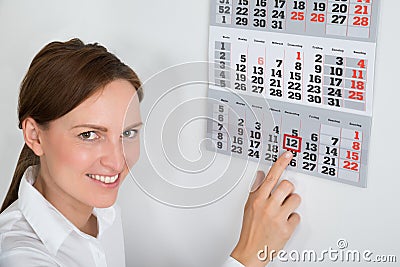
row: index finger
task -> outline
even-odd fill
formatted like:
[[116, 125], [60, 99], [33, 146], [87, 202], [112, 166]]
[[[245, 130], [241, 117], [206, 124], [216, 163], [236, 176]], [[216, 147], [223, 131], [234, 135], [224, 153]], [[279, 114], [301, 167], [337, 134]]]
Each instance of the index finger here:
[[289, 151], [287, 151], [278, 158], [269, 171], [262, 185], [260, 186], [259, 191], [264, 195], [267, 197], [271, 194], [272, 191], [283, 172], [290, 162], [293, 156], [293, 154]]

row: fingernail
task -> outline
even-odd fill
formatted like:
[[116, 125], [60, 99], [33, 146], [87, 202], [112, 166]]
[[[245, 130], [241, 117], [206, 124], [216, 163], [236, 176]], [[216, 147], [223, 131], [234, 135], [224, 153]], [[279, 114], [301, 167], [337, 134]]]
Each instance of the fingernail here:
[[293, 154], [291, 153], [293, 152], [288, 151], [284, 153], [286, 154], [283, 156], [287, 159], [291, 158]]
[[253, 184], [251, 188], [250, 192], [253, 192], [257, 190], [262, 183], [264, 179], [264, 175], [265, 176], [263, 172], [261, 171], [257, 171]]

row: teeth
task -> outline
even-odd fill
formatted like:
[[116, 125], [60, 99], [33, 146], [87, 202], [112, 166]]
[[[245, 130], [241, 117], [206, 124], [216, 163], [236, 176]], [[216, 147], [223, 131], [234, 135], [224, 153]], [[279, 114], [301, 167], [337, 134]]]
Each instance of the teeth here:
[[89, 177], [93, 179], [95, 179], [102, 182], [107, 184], [112, 183], [114, 183], [118, 178], [118, 174], [114, 176], [104, 176], [98, 175], [88, 174]]
[[112, 183], [116, 181], [118, 177], [118, 175], [114, 175], [116, 176], [111, 177], [110, 182]]

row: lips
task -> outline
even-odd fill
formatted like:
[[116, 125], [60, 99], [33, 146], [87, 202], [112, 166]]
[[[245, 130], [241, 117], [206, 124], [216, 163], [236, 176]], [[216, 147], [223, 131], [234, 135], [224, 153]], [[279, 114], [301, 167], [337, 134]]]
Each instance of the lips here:
[[119, 175], [120, 174], [117, 174], [113, 176], [107, 176], [91, 174], [87, 174], [87, 175], [89, 178], [97, 180], [102, 182], [106, 184], [110, 184], [115, 182], [118, 179]]

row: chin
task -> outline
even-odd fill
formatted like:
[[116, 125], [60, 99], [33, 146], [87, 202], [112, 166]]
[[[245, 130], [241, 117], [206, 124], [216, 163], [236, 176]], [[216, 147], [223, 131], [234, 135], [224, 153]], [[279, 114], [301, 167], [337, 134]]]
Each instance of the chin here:
[[93, 207], [98, 208], [106, 208], [110, 207], [115, 204], [116, 200], [116, 195], [115, 197], [111, 197], [108, 199], [96, 199], [94, 202], [94, 203]]

